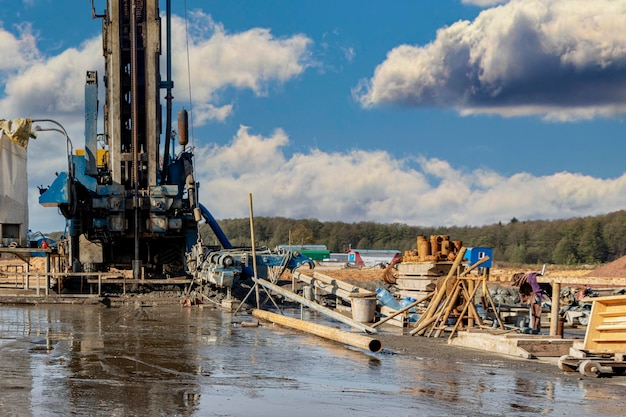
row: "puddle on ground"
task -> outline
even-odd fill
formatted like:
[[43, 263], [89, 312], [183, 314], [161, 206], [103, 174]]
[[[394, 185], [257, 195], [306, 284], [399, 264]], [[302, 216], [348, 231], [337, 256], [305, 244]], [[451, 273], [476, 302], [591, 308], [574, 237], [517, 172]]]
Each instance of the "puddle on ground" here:
[[531, 373], [460, 362], [441, 362], [426, 354], [422, 360], [384, 353], [374, 354], [347, 347], [310, 335], [272, 326], [242, 327], [237, 324], [243, 319], [211, 308], [187, 308], [176, 306], [106, 308], [102, 306], [47, 305], [35, 307], [0, 306], [0, 416], [266, 416], [458, 416], [545, 415], [550, 416], [621, 415], [624, 404], [624, 387]]

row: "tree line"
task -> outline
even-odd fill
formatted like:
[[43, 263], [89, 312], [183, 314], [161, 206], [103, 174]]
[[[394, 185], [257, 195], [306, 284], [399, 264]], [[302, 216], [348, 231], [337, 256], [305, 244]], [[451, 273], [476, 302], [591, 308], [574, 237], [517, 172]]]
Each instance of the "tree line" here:
[[[495, 261], [529, 264], [553, 264], [572, 265], [605, 263], [626, 255], [626, 211], [618, 211], [608, 214], [589, 217], [547, 221], [543, 220], [523, 221], [513, 218], [506, 224], [500, 223], [477, 227], [471, 226], [431, 227], [411, 226], [399, 223], [383, 224], [372, 222], [347, 223], [343, 222], [322, 222], [316, 219], [291, 219], [279, 217], [258, 217], [253, 220], [256, 245], [271, 248], [284, 244], [301, 245], [323, 244], [332, 252], [346, 252], [349, 248], [370, 249], [396, 249], [402, 251], [416, 249], [416, 236], [449, 235], [451, 240], [462, 240], [465, 247], [493, 247]], [[250, 219], [223, 219], [218, 222], [233, 246], [251, 246]], [[200, 229], [205, 245], [218, 244], [217, 239], [207, 225], [203, 224]]]

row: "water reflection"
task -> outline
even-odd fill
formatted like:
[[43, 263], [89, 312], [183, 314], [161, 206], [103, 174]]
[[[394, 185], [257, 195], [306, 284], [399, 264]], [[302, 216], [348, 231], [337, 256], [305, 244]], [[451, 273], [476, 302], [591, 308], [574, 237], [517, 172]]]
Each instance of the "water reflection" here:
[[173, 314], [178, 318], [178, 311], [153, 313], [140, 306], [117, 309], [106, 309], [59, 306], [50, 308], [2, 309], [2, 341], [14, 341], [3, 346], [3, 351], [9, 350], [14, 360], [2, 360], [2, 371], [18, 375], [22, 383], [19, 391], [29, 391], [30, 404], [19, 404], [20, 395], [11, 396], [11, 402], [17, 402], [15, 406], [4, 404], [16, 415], [150, 415], [193, 415], [194, 408], [189, 406], [189, 397], [194, 398], [199, 391], [194, 354], [184, 333], [168, 331], [178, 320], [166, 315]]
[[203, 416], [207, 415], [262, 416], [327, 416], [498, 415], [565, 415], [574, 406], [578, 415], [610, 415], [621, 410], [623, 392], [612, 385], [601, 389], [587, 381], [572, 383], [551, 376], [526, 373], [488, 364], [443, 361], [425, 354], [419, 359], [399, 355], [373, 354], [288, 329], [269, 326], [246, 328], [237, 325], [242, 319], [210, 308], [156, 307], [138, 304], [121, 308], [88, 306], [1, 307], [0, 315], [0, 416]]

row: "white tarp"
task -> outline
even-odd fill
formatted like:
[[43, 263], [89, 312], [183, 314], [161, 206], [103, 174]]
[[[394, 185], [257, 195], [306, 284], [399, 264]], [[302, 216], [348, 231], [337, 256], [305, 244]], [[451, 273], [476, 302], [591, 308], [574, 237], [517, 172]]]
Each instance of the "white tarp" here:
[[32, 124], [30, 119], [17, 119], [15, 120], [0, 120], [0, 230], [2, 237], [6, 237], [8, 228], [2, 225], [19, 225], [18, 244], [26, 246], [28, 227], [28, 189], [27, 166], [27, 147]]

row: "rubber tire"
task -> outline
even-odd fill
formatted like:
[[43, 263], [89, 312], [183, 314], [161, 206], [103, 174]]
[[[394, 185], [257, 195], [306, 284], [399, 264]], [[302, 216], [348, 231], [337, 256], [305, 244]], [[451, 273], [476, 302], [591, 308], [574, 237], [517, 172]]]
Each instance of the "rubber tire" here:
[[584, 360], [580, 363], [579, 367], [579, 371], [583, 376], [592, 377], [599, 377], [600, 373], [600, 363], [596, 361], [587, 359], [589, 360]]
[[574, 356], [566, 355], [562, 355], [558, 360], [557, 365], [560, 370], [566, 372], [576, 372], [578, 367], [577, 366], [573, 366], [566, 363], [565, 362], [569, 360], [576, 359]]

